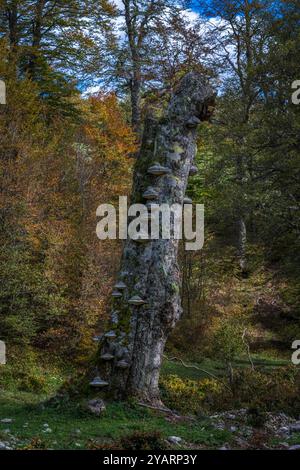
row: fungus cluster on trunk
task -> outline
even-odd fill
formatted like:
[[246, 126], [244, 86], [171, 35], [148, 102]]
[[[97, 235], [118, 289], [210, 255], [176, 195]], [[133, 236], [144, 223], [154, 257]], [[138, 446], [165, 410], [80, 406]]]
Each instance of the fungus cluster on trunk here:
[[[123, 398], [131, 396], [153, 403], [159, 403], [158, 379], [166, 339], [180, 317], [181, 313], [180, 296], [180, 275], [177, 262], [178, 248], [179, 241], [174, 238], [169, 240], [138, 237], [134, 239], [127, 239], [124, 245], [119, 278], [115, 285], [112, 293], [113, 309], [111, 315], [112, 329], [99, 338], [99, 367], [105, 378], [101, 379], [97, 368], [96, 377], [89, 383], [93, 387], [108, 387], [114, 397]], [[144, 203], [148, 209], [148, 219], [151, 218], [151, 202], [174, 204], [172, 203], [192, 204], [192, 200], [186, 196], [188, 177], [196, 174], [198, 170], [194, 163], [196, 148], [197, 125], [209, 116], [214, 97], [213, 91], [200, 74], [192, 72], [185, 76], [170, 101], [165, 118], [157, 120], [150, 116], [145, 122], [143, 138], [139, 155], [135, 164], [131, 203]]]

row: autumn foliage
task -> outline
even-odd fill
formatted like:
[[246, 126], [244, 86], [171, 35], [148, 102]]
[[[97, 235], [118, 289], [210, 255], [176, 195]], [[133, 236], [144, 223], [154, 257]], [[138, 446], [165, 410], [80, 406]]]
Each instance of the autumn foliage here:
[[129, 156], [135, 149], [135, 137], [127, 124], [125, 114], [113, 93], [100, 93], [92, 98], [80, 99], [75, 90], [68, 103], [73, 112], [67, 116], [52, 108], [41, 96], [38, 86], [29, 79], [17, 80], [14, 75], [13, 67], [4, 67], [5, 61], [0, 59], [1, 74], [5, 76], [8, 90], [8, 105], [0, 109], [1, 158], [0, 163], [1, 192], [0, 201], [1, 228], [0, 233], [0, 322], [2, 335], [12, 343], [32, 344], [42, 348], [65, 350], [80, 357], [91, 344], [91, 338], [98, 324], [104, 319], [107, 308], [107, 297], [111, 287], [112, 278], [116, 270], [118, 243], [101, 244], [96, 236], [96, 208], [100, 203], [109, 202], [114, 203], [119, 195], [126, 194], [130, 185], [132, 161]]

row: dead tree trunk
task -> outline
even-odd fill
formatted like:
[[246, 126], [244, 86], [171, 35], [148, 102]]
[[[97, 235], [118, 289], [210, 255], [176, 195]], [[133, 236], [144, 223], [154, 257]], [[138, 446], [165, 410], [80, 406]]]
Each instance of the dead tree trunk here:
[[[135, 397], [153, 404], [160, 402], [158, 382], [164, 348], [168, 336], [181, 315], [181, 305], [179, 291], [181, 282], [177, 259], [179, 241], [173, 238], [169, 240], [159, 239], [142, 243], [129, 239], [125, 242], [118, 281], [114, 293], [112, 319], [113, 324], [112, 331], [104, 335], [99, 352], [99, 367], [111, 393], [117, 398]], [[143, 192], [150, 186], [154, 187], [158, 194], [157, 204], [183, 203], [189, 175], [196, 151], [196, 132], [198, 123], [208, 118], [214, 99], [212, 90], [198, 73], [191, 72], [185, 76], [171, 99], [164, 118], [157, 120], [151, 117], [146, 120], [144, 133], [139, 157], [136, 162], [133, 180], [132, 203], [145, 203]], [[156, 163], [165, 168], [165, 172], [159, 176], [148, 173], [149, 167]], [[131, 302], [133, 296], [137, 296], [145, 302], [138, 305]]]

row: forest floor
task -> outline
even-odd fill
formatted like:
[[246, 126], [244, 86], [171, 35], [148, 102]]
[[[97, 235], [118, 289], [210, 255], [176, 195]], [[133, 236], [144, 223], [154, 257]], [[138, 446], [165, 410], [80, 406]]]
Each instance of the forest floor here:
[[[48, 402], [64, 382], [71, 371], [62, 369], [51, 364], [36, 372], [43, 384], [44, 390], [35, 392], [20, 390], [20, 382], [8, 380], [13, 370], [6, 369], [6, 383], [1, 382], [0, 399], [0, 447], [4, 449], [133, 449], [141, 448], [150, 449], [258, 449], [267, 448], [288, 449], [300, 445], [300, 426], [298, 432], [296, 420], [282, 413], [266, 413], [263, 424], [251, 423], [246, 409], [209, 413], [199, 413], [188, 417], [182, 414], [161, 412], [142, 407], [136, 404], [118, 402], [106, 403], [106, 410], [98, 417], [90, 414], [83, 405], [81, 400], [64, 400], [56, 402]], [[208, 360], [196, 365], [200, 370], [193, 368], [188, 369], [181, 364], [165, 361], [162, 372], [162, 378], [169, 376], [194, 380], [202, 379], [205, 374], [204, 370], [215, 375], [222, 375], [222, 369], [219, 363]], [[279, 368], [285, 361], [262, 359], [256, 359], [256, 366], [262, 368]], [[246, 362], [242, 360], [235, 366], [244, 367]], [[28, 387], [34, 387], [35, 382], [32, 378]], [[174, 441], [174, 436], [180, 438]], [[24, 390], [24, 376], [22, 386]]]
[[[232, 257], [224, 249], [219, 256], [213, 257], [221, 262], [222, 268], [214, 267], [215, 278], [209, 273], [212, 285], [208, 285], [207, 329], [204, 333], [198, 326], [205, 310], [199, 308], [201, 316], [183, 319], [168, 347], [161, 373], [162, 400], [173, 412], [167, 413], [143, 407], [137, 404], [105, 401], [106, 408], [99, 417], [91, 414], [86, 407], [88, 398], [63, 398], [55, 401], [51, 399], [71, 377], [76, 377], [84, 366], [70, 366], [71, 360], [67, 359], [62, 363], [60, 358], [28, 348], [8, 348], [8, 363], [0, 368], [0, 448], [27, 449], [159, 449], [279, 449], [300, 448], [299, 383], [294, 377], [294, 371], [291, 362], [291, 340], [299, 337], [299, 324], [293, 319], [296, 315], [298, 281], [287, 283], [277, 271], [253, 268], [250, 278], [231, 277]], [[210, 359], [216, 350], [214, 331], [236, 318], [241, 319], [251, 339], [251, 358], [255, 368], [254, 372], [246, 352], [232, 363], [237, 379], [236, 401], [225, 391], [228, 386], [228, 372], [222, 359]], [[221, 343], [231, 342], [233, 335], [230, 329], [227, 336], [221, 336]], [[190, 347], [185, 356], [186, 344], [204, 346], [202, 350]], [[205, 350], [205, 337], [210, 348]]]

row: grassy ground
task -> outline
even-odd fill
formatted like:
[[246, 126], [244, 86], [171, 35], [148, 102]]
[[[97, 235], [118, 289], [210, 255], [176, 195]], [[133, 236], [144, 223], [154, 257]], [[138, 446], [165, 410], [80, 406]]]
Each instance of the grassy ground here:
[[[100, 418], [89, 414], [80, 401], [63, 401], [56, 405], [47, 404], [49, 400], [69, 377], [77, 374], [76, 368], [61, 363], [59, 358], [41, 355], [34, 351], [8, 348], [8, 364], [0, 367], [0, 441], [7, 442], [14, 448], [84, 449], [106, 445], [112, 448], [120, 445], [119, 440], [134, 433], [160, 433], [164, 448], [168, 447], [167, 436], [180, 436], [184, 441], [183, 448], [220, 448], [226, 443], [228, 447], [239, 448], [238, 439], [247, 437], [228, 430], [231, 423], [226, 423], [226, 429], [216, 429], [205, 412], [196, 412], [191, 420], [185, 417], [180, 419], [132, 404], [124, 403], [107, 403], [107, 409]], [[251, 275], [245, 279], [231, 273], [235, 254], [223, 245], [218, 247], [214, 241], [207, 249], [207, 271], [204, 277], [204, 291], [206, 300], [199, 303], [198, 296], [199, 285], [195, 283], [195, 304], [192, 309], [192, 316], [181, 321], [169, 346], [168, 357], [188, 348], [187, 368], [179, 362], [165, 360], [162, 369], [162, 378], [173, 376], [179, 379], [196, 381], [214, 377], [219, 382], [227, 374], [221, 361], [207, 359], [199, 361], [199, 357], [215, 356], [216, 348], [215, 335], [225, 323], [236, 318], [241, 319], [247, 332], [252, 358], [256, 371], [268, 372], [291, 365], [291, 341], [298, 337], [297, 323], [290, 318], [296, 316], [296, 308], [299, 303], [296, 297], [296, 281], [292, 284], [275, 270], [263, 267], [263, 256], [255, 247], [251, 256]], [[185, 389], [179, 389], [178, 402], [187, 404], [188, 412], [192, 412], [191, 395], [187, 395]], [[245, 354], [232, 363], [234, 369], [249, 369], [249, 360]], [[259, 382], [250, 382], [246, 394], [250, 407], [252, 398], [258, 393]], [[289, 436], [289, 444], [300, 444], [300, 433]], [[276, 447], [283, 439], [268, 435], [263, 438], [265, 442], [269, 437]], [[219, 408], [209, 408], [209, 414], [214, 414], [216, 410], [224, 409], [224, 401], [220, 400]], [[268, 386], [267, 400], [273, 400], [273, 390]], [[290, 391], [283, 387], [277, 395], [287, 396]], [[278, 342], [285, 344], [285, 350], [278, 348]], [[233, 335], [228, 335], [230, 343]], [[178, 405], [174, 399], [174, 409]], [[10, 418], [11, 422], [1, 422]], [[264, 388], [263, 396], [267, 395]]]
[[[107, 409], [101, 417], [95, 417], [86, 412], [80, 402], [69, 401], [60, 403], [59, 406], [46, 404], [48, 398], [55, 392], [52, 371], [49, 375], [48, 393], [33, 393], [25, 392], [15, 389], [10, 385], [9, 390], [2, 388], [0, 395], [0, 440], [5, 440], [11, 435], [17, 439], [16, 448], [25, 448], [30, 447], [60, 449], [83, 449], [106, 443], [113, 446], [116, 441], [123, 436], [127, 436], [137, 431], [149, 433], [159, 431], [163, 440], [172, 435], [179, 436], [195, 447], [215, 447], [230, 440], [230, 433], [213, 429], [205, 419], [183, 419], [176, 422], [170, 422], [164, 414], [132, 404], [124, 403], [112, 403], [107, 405]], [[56, 377], [56, 384], [62, 383], [63, 377]], [[12, 419], [12, 423], [2, 423], [1, 419]]]
[[[35, 384], [34, 377], [36, 381], [41, 380], [43, 385], [43, 391], [21, 391], [24, 386], [24, 375], [13, 381], [13, 367], [8, 365], [3, 378], [3, 368], [0, 394], [0, 440], [11, 442], [15, 448], [85, 449], [105, 445], [114, 447], [120, 438], [131, 435], [135, 432], [159, 432], [163, 440], [172, 435], [180, 436], [185, 442], [184, 447], [199, 448], [219, 448], [225, 443], [231, 444], [232, 434], [227, 430], [220, 430], [213, 428], [209, 420], [203, 416], [199, 417], [172, 419], [164, 414], [132, 404], [124, 403], [113, 403], [107, 404], [107, 409], [100, 418], [90, 415], [84, 408], [80, 402], [64, 401], [56, 405], [47, 404], [48, 399], [53, 395], [70, 373], [69, 369], [62, 369], [45, 363], [33, 373], [29, 382]], [[220, 377], [224, 372], [221, 364], [215, 361], [206, 360], [195, 366], [199, 369], [185, 367], [178, 363], [174, 363], [166, 360], [163, 366], [162, 375], [175, 375], [181, 378], [188, 378], [196, 380], [206, 377], [208, 373]], [[261, 367], [275, 367], [282, 365], [282, 361], [270, 360], [260, 358], [254, 361]], [[235, 366], [245, 367], [246, 361], [242, 358]], [[10, 423], [1, 422], [4, 419], [12, 419]]]
[[[193, 380], [198, 380], [212, 376], [221, 377], [224, 375], [224, 365], [219, 361], [209, 359], [205, 359], [199, 364], [192, 363], [188, 361], [183, 364], [181, 363], [165, 360], [162, 369], [162, 375], [176, 375], [183, 379], [187, 378]], [[289, 365], [290, 361], [286, 360], [253, 356], [252, 360], [256, 368], [260, 370], [271, 370], [278, 367]], [[233, 367], [240, 368], [249, 367], [249, 361], [245, 358], [241, 358], [233, 362]]]
[[[69, 449], [88, 448], [98, 444], [112, 444], [121, 437], [130, 435], [136, 431], [150, 433], [158, 430], [164, 439], [173, 434], [182, 437], [186, 442], [193, 443], [197, 446], [202, 445], [213, 447], [220, 445], [230, 438], [227, 431], [215, 431], [204, 421], [186, 422], [175, 424], [167, 422], [164, 416], [156, 415], [153, 411], [121, 403], [110, 404], [101, 418], [94, 417], [84, 413], [79, 407], [71, 403], [65, 404], [58, 409], [51, 407], [44, 407], [40, 405], [32, 405], [28, 396], [29, 402], [20, 401], [21, 397], [7, 400], [7, 396], [0, 401], [1, 419], [7, 417], [14, 419], [11, 424], [0, 423], [0, 436], [4, 439], [7, 435], [8, 425], [11, 434], [19, 440], [16, 447], [23, 448], [31, 445], [39, 447], [58, 449]], [[52, 431], [46, 433], [46, 424]]]

